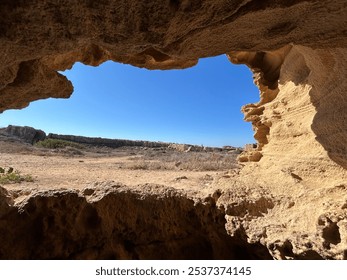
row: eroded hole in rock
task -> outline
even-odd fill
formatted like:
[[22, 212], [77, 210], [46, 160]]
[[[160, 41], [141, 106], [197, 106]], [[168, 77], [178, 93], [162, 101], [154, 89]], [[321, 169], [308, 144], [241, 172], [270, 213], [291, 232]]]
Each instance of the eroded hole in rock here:
[[328, 244], [325, 246], [329, 246], [331, 244], [337, 245], [337, 244], [341, 242], [341, 237], [340, 235], [339, 228], [335, 222], [330, 222], [323, 230], [323, 235], [322, 235], [325, 240], [325, 242]]
[[318, 219], [318, 225], [321, 229], [321, 233], [322, 237], [324, 240], [323, 246], [328, 249], [330, 249], [331, 244], [336, 245], [340, 243], [341, 242], [341, 238], [339, 226], [338, 227], [337, 222], [332, 221], [331, 219], [323, 215]]
[[[31, 197], [21, 207], [20, 211], [15, 207], [9, 209], [10, 213], [0, 224], [0, 228], [10, 227], [11, 231], [1, 237], [1, 242], [11, 244], [0, 249], [0, 257], [7, 259], [191, 259], [272, 259], [266, 247], [259, 243], [248, 244], [246, 232], [233, 236], [228, 235], [225, 226], [224, 210], [217, 209], [215, 200], [199, 202], [187, 198], [185, 194], [166, 196], [149, 192], [138, 193], [127, 190], [123, 192], [113, 192], [91, 202], [87, 202], [85, 197], [73, 191], [45, 193]], [[239, 132], [245, 124], [239, 111], [243, 104], [250, 102], [249, 95], [256, 100], [259, 91], [253, 85], [250, 73], [246, 67], [242, 68], [243, 74], [239, 76], [240, 66], [233, 66], [225, 56], [217, 58], [217, 67], [210, 63], [204, 63], [196, 72], [193, 67], [192, 72], [174, 71], [174, 78], [168, 76], [168, 72], [142, 70], [142, 76], [135, 78], [138, 69], [126, 66], [115, 71], [113, 62], [99, 66], [105, 69], [98, 73], [97, 69], [78, 64], [73, 71], [65, 73], [74, 84], [76, 92], [69, 101], [51, 100], [33, 103], [28, 109], [17, 112], [6, 111], [0, 121], [11, 123], [11, 116], [31, 121], [19, 124], [39, 127], [46, 131], [77, 135], [103, 136], [127, 139], [160, 140], [175, 142], [220, 146], [224, 145], [239, 146], [253, 141], [250, 128], [246, 136]], [[154, 49], [149, 47], [142, 55], [149, 56], [158, 61], [165, 61], [167, 57]], [[34, 132], [27, 143], [32, 144], [44, 137], [40, 133]], [[91, 201], [95, 194], [95, 190], [89, 188], [81, 192]], [[17, 131], [16, 126], [7, 129], [20, 138], [23, 131]], [[13, 243], [24, 231], [27, 236], [17, 243]], [[94, 127], [94, 133], [87, 130]], [[60, 131], [61, 126], [68, 130]], [[238, 118], [239, 122], [231, 122]]]
[[[221, 147], [226, 146], [242, 147], [246, 144], [254, 142], [253, 133], [249, 123], [244, 122], [240, 108], [245, 104], [259, 101], [258, 89], [254, 86], [251, 73], [246, 66], [234, 65], [228, 61], [226, 55], [217, 57], [201, 59], [196, 66], [186, 69], [161, 71], [142, 69], [127, 65], [111, 62], [107, 62], [97, 67], [86, 66], [79, 63], [75, 64], [72, 69], [60, 73], [67, 76], [74, 86], [74, 94], [67, 100], [51, 99], [32, 103], [28, 108], [20, 111], [5, 111], [2, 115], [0, 125], [5, 126], [12, 124], [32, 126], [50, 133], [136, 140], [158, 141]], [[156, 61], [167, 61], [167, 56], [152, 48], [148, 48], [140, 54]]]

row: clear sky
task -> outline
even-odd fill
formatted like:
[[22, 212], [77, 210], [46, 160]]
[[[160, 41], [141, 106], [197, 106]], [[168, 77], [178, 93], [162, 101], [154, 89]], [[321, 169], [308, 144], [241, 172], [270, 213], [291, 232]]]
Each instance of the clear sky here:
[[47, 99], [34, 102], [28, 107], [22, 110], [9, 110], [0, 115], [0, 128], [9, 125], [26, 125], [41, 129], [48, 133], [54, 133], [113, 138], [185, 143], [209, 146], [221, 146], [225, 145], [242, 146], [247, 143], [255, 142], [250, 123], [243, 122], [243, 115], [240, 111], [240, 106], [260, 100], [258, 90], [253, 83], [252, 74], [246, 66], [231, 64], [223, 54], [217, 57], [201, 59], [195, 67], [182, 70], [149, 70], [112, 62], [107, 62], [97, 67], [86, 66], [77, 62], [71, 70], [63, 72], [72, 82], [74, 86], [74, 92], [70, 99]]

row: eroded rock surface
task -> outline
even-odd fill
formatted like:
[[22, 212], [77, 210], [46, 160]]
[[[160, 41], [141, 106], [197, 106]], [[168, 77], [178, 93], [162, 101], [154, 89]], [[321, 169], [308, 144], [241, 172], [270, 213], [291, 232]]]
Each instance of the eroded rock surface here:
[[317, 0], [303, 1], [299, 0], [253, 1], [248, 0], [226, 1], [201, 1], [197, 0], [161, 1], [130, 1], [116, 2], [108, 0], [98, 1], [73, 0], [68, 3], [64, 1], [47, 1], [32, 0], [24, 2], [10, 1], [1, 1], [0, 6], [0, 47], [2, 54], [0, 61], [0, 111], [11, 108], [24, 108], [30, 101], [51, 97], [69, 97], [72, 92], [72, 84], [56, 71], [68, 69], [77, 61], [96, 66], [105, 61], [111, 60], [151, 69], [183, 68], [193, 66], [199, 58], [217, 55], [234, 51], [261, 51], [278, 49], [290, 43], [315, 48], [346, 47], [346, 37], [347, 9], [344, 0], [331, 1], [327, 4]]
[[0, 135], [2, 134], [3, 137], [8, 138], [14, 138], [12, 137], [18, 138], [19, 142], [21, 140], [27, 143], [32, 144], [45, 139], [46, 138], [46, 134], [44, 131], [30, 127], [26, 126], [17, 126], [9, 125], [8, 127], [0, 129]]
[[71, 190], [61, 190], [41, 192], [34, 192], [26, 199], [14, 205], [12, 197], [19, 197], [21, 192], [14, 192], [10, 194], [4, 189], [0, 189], [1, 201], [8, 202], [0, 204], [0, 241], [2, 245], [0, 249], [0, 259], [11, 259], [272, 259], [265, 246], [259, 243], [249, 244], [245, 233], [232, 237], [226, 233], [224, 212], [216, 207], [216, 202], [212, 199], [203, 200], [189, 197], [168, 187], [148, 185], [137, 189], [116, 185], [105, 185], [100, 188], [88, 188], [79, 192]]
[[[34, 100], [51, 97], [68, 98], [73, 90], [71, 83], [56, 71], [68, 69], [77, 61], [96, 66], [105, 61], [111, 60], [151, 69], [185, 68], [195, 65], [199, 58], [227, 53], [231, 62], [247, 64], [255, 74], [255, 81], [260, 90], [260, 102], [244, 106], [245, 119], [252, 122], [258, 143], [257, 150], [240, 156], [241, 161], [246, 162], [237, 179], [230, 179], [225, 188], [253, 188], [254, 200], [248, 191], [235, 197], [224, 195], [215, 209], [178, 194], [166, 199], [164, 189], [156, 196], [122, 191], [113, 195], [106, 193], [98, 200], [89, 200], [74, 191], [41, 192], [29, 194], [26, 200], [15, 206], [12, 194], [1, 191], [0, 205], [1, 211], [0, 228], [3, 247], [1, 258], [105, 258], [109, 257], [130, 258], [151, 258], [157, 244], [165, 244], [169, 258], [179, 258], [176, 249], [188, 246], [189, 233], [202, 243], [211, 258], [237, 258], [241, 255], [231, 255], [219, 248], [221, 243], [235, 251], [235, 236], [243, 247], [250, 243], [266, 246], [274, 258], [346, 258], [347, 228], [346, 198], [347, 138], [346, 84], [347, 44], [347, 6], [345, 1], [292, 0], [260, 1], [245, 0], [231, 1], [198, 0], [164, 1], [68, 1], [32, 1], [1, 1], [0, 9], [0, 112], [8, 109], [23, 108]], [[118, 226], [123, 230], [112, 235], [112, 225], [108, 224], [119, 202], [124, 203], [128, 200], [135, 201], [138, 208], [130, 206], [137, 214], [140, 208], [151, 218], [143, 229], [150, 232], [152, 226], [157, 229], [151, 240], [145, 238], [134, 224], [133, 216], [122, 209], [115, 223], [126, 222]], [[179, 226], [172, 224], [176, 209], [193, 215], [179, 222]], [[160, 209], [158, 221], [154, 221], [148, 209]], [[221, 218], [225, 213], [228, 236], [223, 232]], [[94, 231], [102, 237], [99, 241], [93, 240], [88, 230]], [[42, 249], [34, 251], [34, 245], [55, 252], [49, 255]], [[65, 208], [73, 202], [75, 208], [69, 214]], [[22, 235], [26, 232], [33, 240], [13, 237]], [[79, 221], [77, 230], [72, 225], [74, 218]], [[106, 249], [107, 245], [117, 249], [109, 253]], [[185, 257], [197, 257], [190, 250]], [[64, 235], [61, 243], [54, 242]], [[173, 213], [162, 214], [172, 208]], [[203, 211], [210, 213], [207, 219]]]

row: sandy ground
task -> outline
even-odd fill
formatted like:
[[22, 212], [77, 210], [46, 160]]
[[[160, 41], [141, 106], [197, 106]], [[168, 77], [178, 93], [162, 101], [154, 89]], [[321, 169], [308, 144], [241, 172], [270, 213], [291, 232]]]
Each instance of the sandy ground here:
[[[135, 149], [112, 149], [95, 152], [84, 152], [83, 155], [68, 155], [64, 152], [55, 151], [47, 149], [33, 149], [29, 146], [0, 142], [0, 166], [5, 167], [12, 167], [23, 175], [30, 175], [35, 180], [32, 182], [24, 182], [12, 184], [6, 184], [6, 188], [11, 190], [30, 189], [81, 189], [106, 182], [113, 182], [131, 186], [150, 184], [156, 184], [192, 192], [199, 192], [207, 194], [211, 193], [218, 188], [219, 181], [226, 178], [230, 178], [231, 174], [237, 173], [237, 169], [224, 170], [218, 171], [180, 170], [178, 167], [173, 170], [155, 170], [138, 168], [129, 168], [137, 162], [143, 156], [143, 151], [139, 151]], [[160, 162], [154, 156], [151, 160], [144, 161], [150, 163], [156, 162], [160, 166]], [[179, 159], [180, 151], [176, 154]]]

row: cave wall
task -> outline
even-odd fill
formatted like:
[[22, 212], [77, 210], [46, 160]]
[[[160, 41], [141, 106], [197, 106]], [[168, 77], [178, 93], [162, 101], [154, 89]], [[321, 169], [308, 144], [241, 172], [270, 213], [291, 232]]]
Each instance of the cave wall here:
[[[327, 176], [332, 181], [342, 183], [346, 182], [347, 157], [346, 142], [347, 144], [346, 125], [347, 111], [345, 110], [346, 98], [344, 92], [347, 87], [345, 79], [346, 73], [345, 69], [347, 52], [347, 48], [314, 49], [307, 47], [291, 44], [275, 51], [257, 52], [232, 52], [228, 53], [229, 60], [234, 63], [243, 63], [249, 66], [254, 74], [254, 81], [260, 92], [260, 101], [255, 104], [247, 104], [242, 109], [246, 120], [252, 123], [258, 145], [256, 149], [245, 151], [239, 158], [240, 162], [260, 162], [260, 173], [264, 177], [266, 173], [279, 174], [284, 173], [293, 174], [302, 180], [312, 178], [327, 181]], [[251, 170], [256, 166], [251, 165]]]
[[62, 0], [54, 1], [31, 0], [27, 1], [7, 1], [0, 2], [0, 47], [2, 54], [0, 58], [0, 112], [6, 109], [23, 108], [34, 100], [51, 97], [68, 98], [73, 90], [71, 83], [56, 71], [68, 69], [77, 61], [96, 66], [105, 61], [111, 60], [151, 69], [160, 69], [183, 68], [193, 66], [199, 58], [213, 56], [234, 51], [261, 51], [278, 49], [290, 43], [316, 48], [344, 47], [346, 43], [346, 26], [347, 10], [345, 1], [330, 1], [328, 5], [318, 0], [302, 1], [298, 0], [256, 1], [244, 0], [226, 1], [173, 0], [159, 1], [98, 1], [80, 0], [66, 1]]

